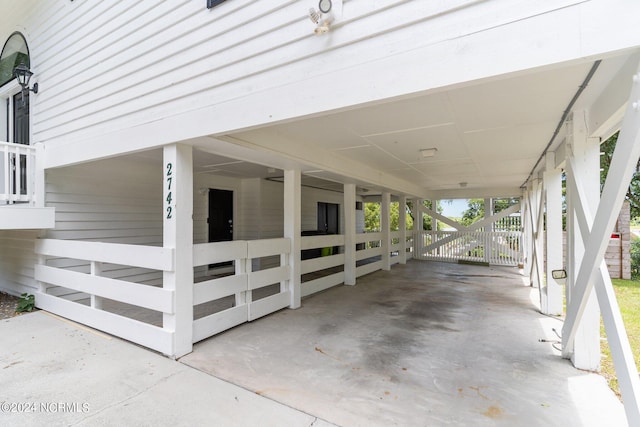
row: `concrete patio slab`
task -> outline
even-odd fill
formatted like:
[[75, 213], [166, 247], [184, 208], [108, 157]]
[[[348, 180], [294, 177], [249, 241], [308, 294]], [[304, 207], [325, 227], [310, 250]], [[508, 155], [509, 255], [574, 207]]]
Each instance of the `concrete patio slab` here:
[[196, 370], [148, 350], [42, 311], [0, 321], [0, 426], [59, 426], [63, 425], [120, 426], [192, 426], [205, 425], [228, 426], [330, 426], [326, 422]]
[[333, 423], [346, 426], [442, 426], [626, 426], [623, 406], [599, 375], [578, 371], [545, 340], [559, 340], [553, 330], [561, 331], [562, 321], [539, 314], [535, 304], [538, 295], [531, 287], [525, 287], [518, 269], [469, 266], [415, 261], [394, 267], [392, 272], [379, 271], [360, 279], [355, 287], [341, 286], [304, 300], [302, 309], [278, 312], [251, 324], [245, 324], [197, 344], [193, 353], [182, 358], [181, 362]]

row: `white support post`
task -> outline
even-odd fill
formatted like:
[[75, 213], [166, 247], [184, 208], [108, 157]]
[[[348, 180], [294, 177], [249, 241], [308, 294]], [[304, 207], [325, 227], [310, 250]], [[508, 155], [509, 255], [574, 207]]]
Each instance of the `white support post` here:
[[414, 199], [414, 240], [413, 244], [414, 248], [414, 258], [420, 258], [423, 253], [423, 249], [425, 245], [425, 238], [423, 234], [424, 228], [423, 230], [424, 200], [422, 199]]
[[[483, 244], [483, 254], [484, 262], [490, 263], [491, 258], [492, 246], [489, 238], [485, 238]], [[484, 198], [484, 218], [485, 220], [489, 218], [493, 215], [493, 207], [491, 198]], [[489, 226], [490, 230], [484, 229], [485, 232], [490, 231], [494, 231], [494, 223], [490, 223]]]
[[[573, 183], [579, 183], [584, 191], [582, 195], [577, 195], [572, 186], [568, 188], [567, 197], [571, 199], [572, 214], [575, 218], [577, 210], [595, 212], [600, 200], [600, 148], [598, 139], [588, 138], [584, 120], [586, 115], [586, 111], [573, 112], [573, 117], [568, 121], [567, 138], [570, 156], [574, 157], [568, 161], [573, 167], [569, 167], [567, 171]], [[600, 312], [596, 295], [590, 292], [586, 296], [583, 315], [573, 337], [563, 335], [565, 357], [570, 354], [573, 363], [577, 368], [596, 372], [600, 366]], [[584, 234], [585, 230], [581, 230], [576, 222], [571, 222], [572, 228], [568, 229], [568, 233], [574, 241], [573, 250], [573, 261], [578, 269], [573, 272], [583, 270], [584, 256], [586, 247], [582, 242], [587, 242], [588, 234]], [[579, 274], [568, 277], [567, 286], [571, 286], [571, 297], [568, 310], [581, 302], [583, 292], [576, 291], [581, 279]], [[592, 287], [594, 278], [588, 278]], [[567, 341], [572, 338], [571, 342]]]
[[300, 170], [286, 170], [284, 173], [285, 178], [284, 187], [284, 237], [289, 238], [291, 242], [291, 251], [289, 255], [290, 278], [289, 279], [289, 289], [291, 297], [289, 308], [296, 309], [301, 306], [301, 174]]
[[[484, 218], [492, 217], [493, 213], [492, 198], [485, 198], [483, 202], [484, 206]], [[483, 230], [486, 231], [494, 231], [492, 230]]]
[[562, 171], [555, 168], [555, 154], [550, 152], [546, 156], [546, 168], [543, 177], [546, 211], [546, 243], [545, 248], [546, 270], [546, 284], [541, 295], [542, 302], [541, 309], [544, 314], [559, 316], [563, 314], [563, 310], [562, 287], [552, 277], [552, 270], [563, 270], [562, 251], [563, 244], [562, 225]]
[[[529, 212], [531, 208], [530, 205], [529, 189], [524, 189], [522, 197], [522, 209], [521, 216], [523, 232], [523, 275], [530, 278], [531, 268], [532, 240], [530, 214]], [[530, 282], [526, 285], [530, 285]]]
[[544, 273], [544, 211], [543, 179], [541, 178], [537, 180], [536, 196], [538, 205], [533, 208], [538, 210], [535, 216], [536, 220], [534, 231], [535, 232], [534, 239], [535, 262], [536, 280], [535, 284], [540, 292], [544, 281], [543, 273]]
[[382, 241], [381, 243], [382, 257], [382, 270], [387, 270], [388, 272], [391, 268], [390, 259], [390, 192], [383, 192], [381, 198], [380, 221]]
[[528, 226], [529, 254], [529, 263], [527, 272], [530, 278], [530, 285], [541, 289], [542, 277], [542, 259], [541, 224], [543, 212], [542, 184], [540, 179], [536, 178], [529, 183], [528, 194], [528, 213], [527, 218]]
[[407, 200], [406, 196], [399, 196], [399, 221], [400, 241], [399, 264], [406, 264], [407, 260], [406, 249], [407, 251], [407, 246], [406, 242], [407, 238], [406, 212]]
[[424, 199], [415, 199], [414, 204], [415, 215], [414, 226], [414, 230], [418, 232], [424, 231], [423, 225], [424, 207]]
[[344, 234], [344, 254], [345, 258], [344, 265], [344, 272], [345, 276], [344, 281], [345, 285], [356, 285], [356, 184], [344, 184], [344, 215], [345, 219]]
[[[434, 217], [431, 223], [432, 231], [437, 231], [438, 229], [438, 219]], [[432, 200], [431, 202], [432, 210], [437, 212], [438, 200]]]
[[191, 352], [193, 343], [193, 224], [192, 220], [193, 212], [193, 158], [192, 147], [179, 144], [164, 146], [163, 183], [163, 247], [174, 248], [174, 270], [163, 272], [163, 287], [174, 292], [174, 314], [163, 313], [163, 328], [174, 332], [173, 347], [170, 357], [180, 357]]

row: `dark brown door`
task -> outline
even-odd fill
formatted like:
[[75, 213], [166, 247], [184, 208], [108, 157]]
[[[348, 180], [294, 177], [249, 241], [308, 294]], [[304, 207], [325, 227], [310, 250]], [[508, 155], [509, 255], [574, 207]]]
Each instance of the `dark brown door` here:
[[325, 234], [339, 234], [339, 224], [338, 220], [339, 216], [339, 205], [330, 203], [318, 202], [317, 227], [318, 232]]
[[[208, 228], [209, 242], [214, 242], [229, 241], [233, 240], [233, 191], [213, 189], [209, 189], [209, 209]], [[225, 266], [233, 264], [231, 262], [211, 264], [210, 268]]]

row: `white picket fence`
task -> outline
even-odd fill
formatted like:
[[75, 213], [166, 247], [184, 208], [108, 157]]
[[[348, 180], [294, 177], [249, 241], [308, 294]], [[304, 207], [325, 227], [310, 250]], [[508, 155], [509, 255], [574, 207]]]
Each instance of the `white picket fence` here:
[[425, 231], [416, 233], [414, 241], [415, 259], [451, 262], [463, 261], [487, 263], [493, 265], [516, 266], [523, 262], [522, 241], [522, 231], [501, 231], [495, 232], [473, 231], [454, 232], [448, 231]]
[[10, 143], [4, 142], [0, 142], [0, 202], [7, 204], [12, 204], [16, 202], [32, 202], [34, 195], [34, 179], [33, 175], [34, 171], [36, 151], [34, 146]]

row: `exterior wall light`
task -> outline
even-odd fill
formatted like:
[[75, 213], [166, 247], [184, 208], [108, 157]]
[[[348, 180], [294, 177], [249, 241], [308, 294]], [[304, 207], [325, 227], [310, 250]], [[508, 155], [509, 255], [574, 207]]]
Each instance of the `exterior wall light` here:
[[37, 94], [38, 92], [38, 83], [34, 83], [33, 88], [29, 88], [30, 79], [33, 74], [23, 62], [14, 68], [14, 74], [16, 78], [22, 89], [22, 96], [23, 100], [30, 90], [31, 91]]
[[313, 23], [318, 26], [314, 29], [314, 34], [318, 35], [322, 35], [327, 33], [330, 29], [330, 25], [334, 18], [332, 14], [329, 14], [332, 8], [332, 0], [320, 0], [318, 5], [319, 11], [317, 11], [313, 8], [309, 8], [309, 17]]
[[320, 11], [325, 14], [330, 12], [332, 8], [332, 1], [330, 0], [320, 0], [319, 2], [319, 6], [318, 6]]

